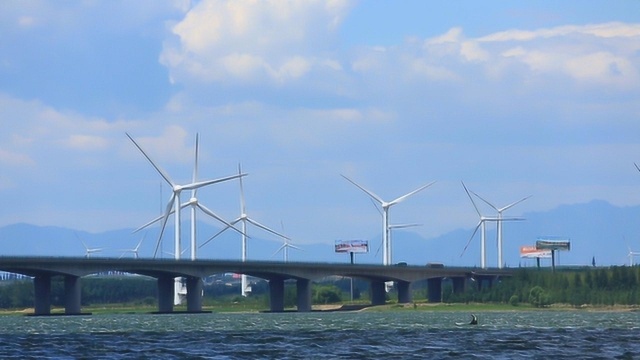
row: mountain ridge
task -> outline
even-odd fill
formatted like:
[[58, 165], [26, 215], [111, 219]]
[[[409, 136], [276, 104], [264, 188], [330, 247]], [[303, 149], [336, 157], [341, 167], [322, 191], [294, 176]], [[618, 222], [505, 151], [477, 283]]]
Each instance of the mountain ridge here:
[[[590, 265], [594, 257], [597, 265], [629, 265], [628, 252], [640, 250], [640, 206], [615, 206], [603, 200], [593, 200], [587, 203], [561, 205], [548, 211], [523, 213], [525, 221], [514, 223], [503, 223], [503, 248], [505, 266], [533, 266], [535, 260], [519, 258], [519, 246], [534, 245], [538, 238], [552, 236], [571, 240], [571, 251], [558, 253], [558, 263], [566, 265]], [[140, 257], [151, 258], [157, 242], [158, 229], [133, 234], [133, 229], [118, 229], [97, 233], [92, 233], [50, 225], [39, 226], [21, 222], [0, 227], [0, 256], [85, 256], [86, 250], [83, 243], [90, 248], [102, 248], [101, 252], [91, 254], [91, 256], [110, 257], [133, 256], [132, 250], [140, 240], [144, 239], [139, 251]], [[480, 236], [479, 231], [471, 241], [466, 251], [463, 250], [473, 231], [473, 227], [456, 229], [441, 235], [427, 239], [414, 232], [396, 229], [393, 233], [393, 261], [417, 265], [436, 262], [451, 266], [480, 266]], [[241, 251], [240, 235], [232, 231], [226, 231], [198, 251], [198, 258], [229, 260], [239, 260]], [[299, 244], [294, 240], [292, 244], [303, 250], [289, 249], [289, 261], [322, 262], [349, 262], [348, 254], [336, 254], [332, 243]], [[276, 253], [283, 243], [258, 230], [250, 229], [247, 247], [249, 260], [283, 260], [282, 252]], [[356, 254], [355, 261], [359, 263], [381, 263], [380, 245], [382, 236], [378, 235], [368, 239], [370, 253]], [[493, 223], [487, 225], [487, 264], [491, 267], [497, 267], [496, 231]], [[157, 257], [173, 257], [172, 228], [168, 226]], [[189, 258], [189, 227], [185, 222], [182, 238], [183, 258]], [[198, 223], [198, 234], [215, 234], [220, 229], [207, 223]], [[201, 244], [208, 239], [200, 236], [198, 240]], [[542, 260], [545, 267], [551, 260]]]

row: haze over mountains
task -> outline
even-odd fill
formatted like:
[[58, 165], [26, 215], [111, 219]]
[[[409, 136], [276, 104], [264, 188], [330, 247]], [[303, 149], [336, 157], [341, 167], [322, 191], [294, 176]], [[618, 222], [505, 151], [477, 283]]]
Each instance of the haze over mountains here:
[[[516, 222], [505, 222], [503, 226], [504, 257], [507, 267], [534, 266], [535, 260], [519, 258], [519, 247], [525, 245], [533, 245], [539, 237], [556, 237], [570, 239], [571, 251], [559, 253], [558, 265], [590, 265], [594, 257], [597, 266], [616, 265], [629, 265], [629, 249], [640, 252], [640, 206], [619, 207], [600, 200], [595, 200], [588, 203], [561, 206], [546, 212], [534, 212], [521, 214], [527, 220]], [[22, 223], [9, 225], [0, 228], [0, 256], [21, 255], [48, 256], [84, 256], [86, 252], [83, 242], [91, 249], [103, 249], [90, 255], [100, 257], [133, 257], [132, 250], [144, 236], [138, 255], [145, 258], [152, 257], [156, 244], [159, 228], [155, 227], [146, 232], [132, 234], [132, 229], [121, 229], [100, 233], [90, 233], [52, 226], [38, 226]], [[393, 262], [404, 261], [412, 265], [422, 265], [428, 262], [439, 262], [452, 266], [480, 266], [480, 236], [479, 231], [461, 257], [462, 250], [470, 237], [476, 224], [469, 224], [469, 228], [455, 230], [437, 237], [426, 239], [407, 229], [392, 231]], [[349, 262], [348, 254], [335, 254], [333, 243], [335, 239], [327, 239], [326, 243], [307, 244], [293, 236], [292, 244], [303, 250], [289, 249], [289, 261]], [[283, 261], [283, 252], [275, 253], [284, 244], [278, 239], [256, 228], [249, 227], [248, 260]], [[198, 250], [198, 259], [241, 259], [240, 234], [229, 230]], [[379, 226], [372, 226], [369, 242], [370, 253], [356, 255], [356, 263], [381, 263], [381, 235], [377, 233]], [[495, 223], [487, 223], [487, 262], [490, 267], [497, 266], [496, 234]], [[173, 228], [167, 227], [158, 257], [173, 258]], [[200, 245], [218, 231], [219, 227], [202, 222], [198, 226], [198, 241]], [[188, 219], [184, 217], [182, 246], [186, 250], [190, 241]], [[190, 251], [185, 250], [182, 257], [188, 259]], [[542, 265], [549, 265], [551, 260], [543, 260]], [[282, 230], [272, 226], [277, 232]]]

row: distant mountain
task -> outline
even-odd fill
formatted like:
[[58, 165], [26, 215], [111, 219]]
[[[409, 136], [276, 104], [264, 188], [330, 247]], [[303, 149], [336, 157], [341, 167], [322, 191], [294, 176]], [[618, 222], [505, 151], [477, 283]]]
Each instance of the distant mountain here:
[[[598, 265], [621, 265], [629, 263], [628, 250], [640, 251], [640, 206], [618, 207], [603, 201], [595, 200], [586, 204], [564, 205], [546, 212], [534, 212], [522, 214], [526, 221], [503, 223], [504, 259], [507, 266], [534, 266], [534, 260], [519, 259], [519, 247], [525, 245], [534, 245], [539, 237], [559, 237], [571, 240], [571, 251], [559, 253], [558, 265], [590, 265], [593, 257]], [[133, 256], [132, 250], [144, 236], [139, 252], [141, 257], [151, 257], [155, 249], [158, 233], [158, 228], [132, 235], [133, 229], [122, 229], [99, 233], [92, 233], [51, 226], [38, 226], [21, 223], [0, 227], [0, 255], [73, 256], [84, 256], [86, 252], [83, 242], [89, 249], [102, 248], [100, 252], [92, 253], [91, 256], [110, 257]], [[439, 262], [451, 266], [480, 266], [480, 233], [476, 235], [462, 256], [462, 251], [473, 231], [471, 226], [466, 229], [459, 229], [428, 240], [413, 232], [394, 230], [393, 235], [393, 262], [403, 261], [413, 265], [421, 265], [431, 262]], [[198, 258], [217, 259], [240, 259], [241, 247], [239, 234], [228, 230], [198, 250]], [[322, 262], [349, 262], [348, 254], [335, 254], [333, 244], [298, 244], [294, 244], [303, 250], [289, 249], [289, 261]], [[255, 260], [283, 260], [282, 252], [275, 254], [283, 243], [277, 240], [266, 240], [251, 232], [248, 242], [248, 258]], [[369, 239], [370, 252], [366, 254], [356, 254], [356, 263], [381, 263], [381, 235]], [[496, 233], [495, 223], [487, 223], [487, 261], [490, 267], [497, 266]], [[171, 258], [173, 249], [173, 229], [168, 226], [157, 257]], [[221, 229], [205, 223], [199, 223], [199, 244], [203, 242]], [[189, 258], [189, 228], [187, 224], [183, 228], [183, 258]], [[543, 260], [543, 265], [550, 264], [550, 260]]]

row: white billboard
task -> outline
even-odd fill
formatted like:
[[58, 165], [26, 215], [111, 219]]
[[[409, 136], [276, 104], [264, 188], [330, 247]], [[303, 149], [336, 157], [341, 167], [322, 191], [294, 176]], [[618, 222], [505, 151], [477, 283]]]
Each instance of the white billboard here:
[[335, 253], [366, 253], [369, 251], [368, 240], [335, 240]]

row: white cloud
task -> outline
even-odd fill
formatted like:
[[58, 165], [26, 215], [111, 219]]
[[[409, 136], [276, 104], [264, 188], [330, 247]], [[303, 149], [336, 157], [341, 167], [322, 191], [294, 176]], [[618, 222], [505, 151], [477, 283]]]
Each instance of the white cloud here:
[[68, 147], [84, 151], [102, 150], [106, 149], [109, 144], [107, 140], [101, 136], [91, 135], [85, 135], [75, 134], [69, 136], [64, 142]]
[[246, 81], [263, 77], [276, 83], [300, 78], [312, 71], [313, 67], [337, 61], [325, 56], [317, 56], [316, 52], [333, 37], [333, 33], [345, 15], [349, 5], [348, 1], [312, 1], [292, 0], [282, 1], [270, 0], [266, 1], [244, 0], [234, 1], [215, 0], [200, 2], [188, 12], [184, 19], [171, 28], [177, 39], [166, 42], [160, 61], [170, 68], [174, 81], [212, 82], [225, 80]]
[[6, 166], [22, 166], [33, 165], [34, 162], [28, 155], [14, 152], [1, 148], [0, 149], [0, 163]]

